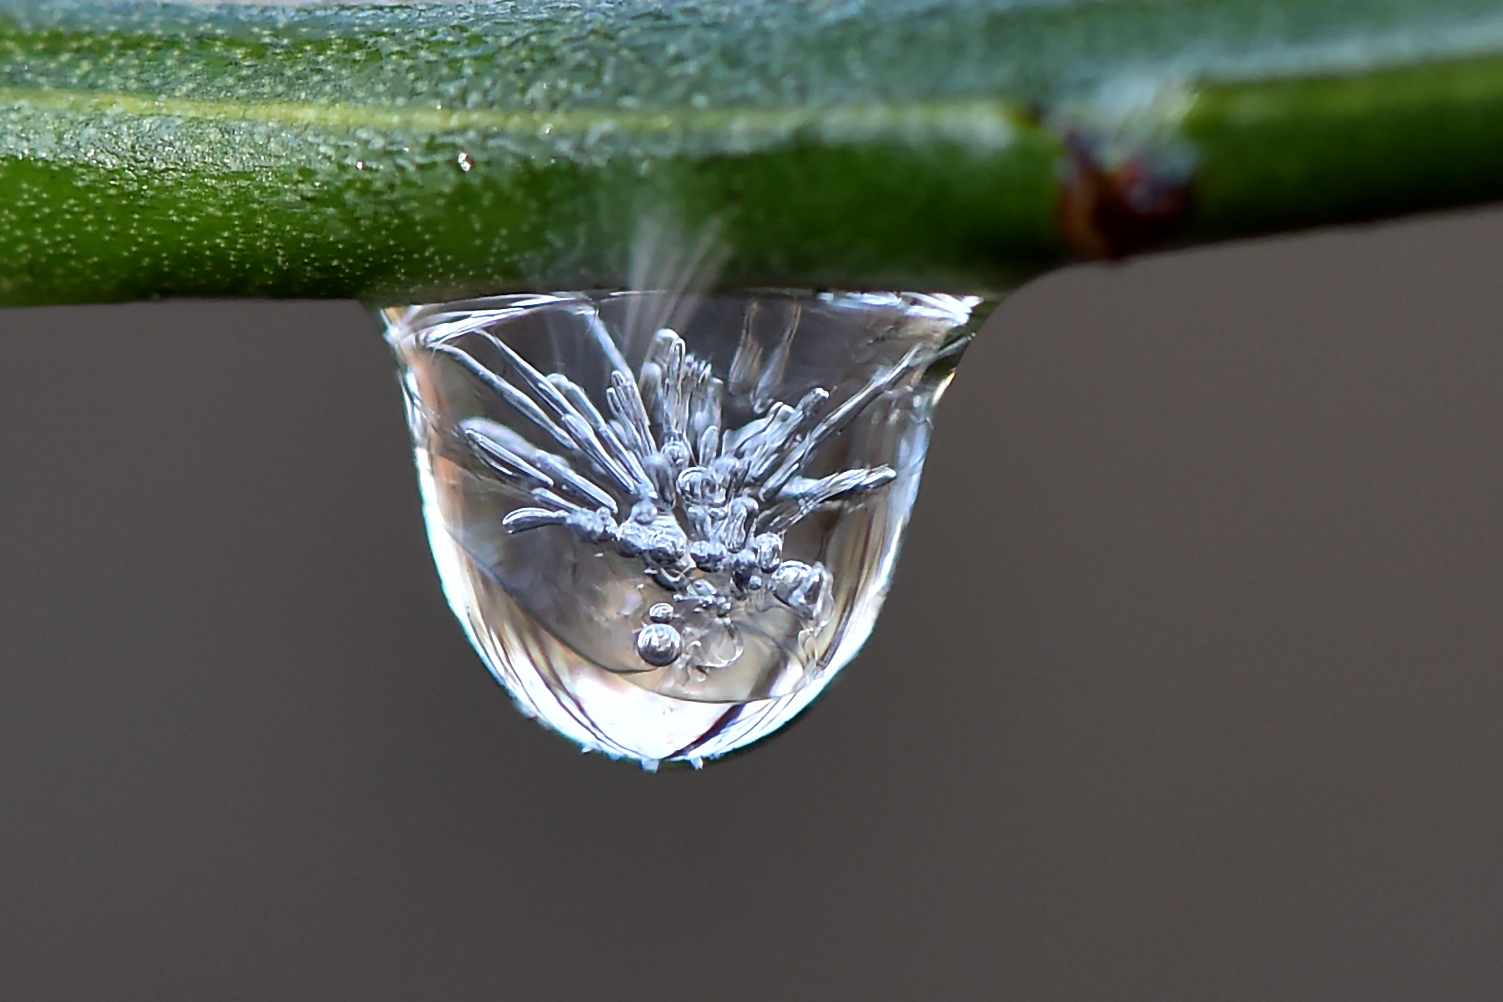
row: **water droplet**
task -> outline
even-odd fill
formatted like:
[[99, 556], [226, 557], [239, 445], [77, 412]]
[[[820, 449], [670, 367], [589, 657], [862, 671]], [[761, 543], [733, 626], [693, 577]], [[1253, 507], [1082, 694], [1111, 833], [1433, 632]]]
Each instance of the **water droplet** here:
[[446, 595], [484, 660], [525, 711], [588, 748], [649, 763], [711, 759], [765, 737], [803, 709], [855, 654], [868, 635], [887, 588], [918, 486], [934, 408], [968, 336], [974, 299], [913, 294], [759, 293], [684, 297], [634, 292], [512, 296], [383, 310], [382, 318], [400, 361], [430, 539]]

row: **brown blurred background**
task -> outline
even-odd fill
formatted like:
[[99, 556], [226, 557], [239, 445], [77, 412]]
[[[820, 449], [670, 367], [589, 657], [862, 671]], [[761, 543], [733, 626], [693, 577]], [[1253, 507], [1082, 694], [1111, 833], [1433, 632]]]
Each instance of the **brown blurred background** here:
[[698, 773], [658, 774], [584, 755], [515, 713], [450, 620], [425, 548], [392, 365], [370, 319], [352, 303], [188, 303], [0, 312], [0, 998], [129, 1000], [1478, 999], [1503, 996], [1503, 211], [1075, 269], [1030, 285], [1000, 309], [968, 355], [944, 408], [905, 562], [870, 649], [797, 727], [749, 754]]

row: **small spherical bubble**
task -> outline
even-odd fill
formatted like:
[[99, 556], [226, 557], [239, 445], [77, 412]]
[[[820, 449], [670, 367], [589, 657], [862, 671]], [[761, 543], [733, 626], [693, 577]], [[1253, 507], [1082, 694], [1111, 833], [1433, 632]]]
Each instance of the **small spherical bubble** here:
[[682, 472], [677, 479], [677, 491], [686, 504], [707, 505], [718, 505], [724, 503], [724, 489], [710, 470], [700, 466], [692, 466]]
[[756, 575], [757, 566], [755, 554], [749, 549], [742, 549], [731, 555], [728, 563], [734, 582], [743, 588], [747, 586], [752, 577]]
[[819, 617], [831, 584], [830, 575], [822, 564], [807, 565], [796, 561], [788, 561], [781, 565], [773, 576], [771, 589], [775, 597], [806, 619], [815, 619]]
[[678, 472], [688, 466], [692, 457], [688, 453], [688, 443], [681, 439], [670, 439], [663, 443], [661, 454], [673, 472], [673, 476], [678, 476]]
[[640, 524], [634, 521], [627, 521], [621, 525], [615, 539], [617, 550], [622, 556], [633, 557], [643, 552], [649, 545], [649, 531]]
[[675, 613], [672, 604], [665, 602], [660, 602], [651, 606], [648, 611], [648, 618], [655, 623], [669, 623], [674, 617]]
[[772, 589], [775, 596], [786, 603], [794, 593], [802, 584], [811, 570], [807, 565], [797, 561], [787, 561], [780, 565], [772, 577]]
[[765, 533], [755, 537], [750, 545], [756, 556], [756, 562], [759, 569], [767, 573], [771, 573], [777, 569], [781, 561], [783, 540], [781, 536], [775, 533]]
[[636, 648], [639, 657], [646, 663], [655, 667], [665, 667], [676, 661], [682, 653], [682, 638], [677, 629], [665, 623], [654, 623], [642, 628], [637, 635]]
[[650, 563], [669, 565], [677, 563], [685, 556], [688, 546], [688, 540], [682, 531], [675, 524], [659, 525], [648, 532], [646, 543], [641, 547], [643, 558]]
[[725, 547], [717, 543], [703, 540], [697, 540], [689, 544], [689, 555], [699, 569], [712, 573], [718, 571], [723, 565], [728, 556]]
[[643, 500], [636, 503], [632, 508], [631, 519], [641, 525], [649, 525], [657, 518], [658, 509], [651, 501]]

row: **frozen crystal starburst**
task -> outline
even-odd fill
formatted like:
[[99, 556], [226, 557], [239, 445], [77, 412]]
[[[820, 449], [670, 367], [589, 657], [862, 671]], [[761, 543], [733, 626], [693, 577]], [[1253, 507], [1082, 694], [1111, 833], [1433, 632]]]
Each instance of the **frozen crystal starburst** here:
[[487, 663], [527, 711], [589, 748], [644, 761], [701, 761], [761, 738], [801, 709], [863, 642], [880, 603], [917, 485], [933, 407], [964, 339], [972, 301], [935, 296], [758, 294], [685, 299], [664, 294], [514, 296], [385, 312], [389, 338], [401, 358], [430, 534], [446, 593]]
[[[644, 670], [679, 664], [703, 677], [741, 654], [733, 612], [780, 602], [801, 619], [801, 632], [817, 629], [828, 616], [831, 576], [822, 564], [782, 559], [786, 532], [806, 517], [887, 485], [896, 475], [890, 466], [846, 470], [816, 479], [801, 475], [811, 456], [910, 366], [902, 364], [874, 377], [839, 408], [819, 419], [830, 392], [814, 386], [794, 406], [774, 401], [765, 413], [735, 428], [723, 428], [724, 381], [670, 329], [658, 330], [639, 372], [634, 373], [599, 324], [587, 325], [612, 363], [604, 416], [577, 384], [561, 373], [542, 374], [492, 333], [464, 321], [435, 331], [429, 347], [466, 367], [554, 443], [557, 453], [538, 448], [515, 430], [484, 417], [459, 423], [467, 442], [500, 482], [530, 496], [536, 505], [516, 508], [501, 521], [510, 533], [554, 527], [568, 529], [580, 543], [605, 545], [641, 564], [641, 573], [673, 595], [637, 633], [636, 649]], [[470, 336], [495, 359], [490, 366], [454, 343]], [[731, 373], [746, 369], [746, 359], [733, 359]]]

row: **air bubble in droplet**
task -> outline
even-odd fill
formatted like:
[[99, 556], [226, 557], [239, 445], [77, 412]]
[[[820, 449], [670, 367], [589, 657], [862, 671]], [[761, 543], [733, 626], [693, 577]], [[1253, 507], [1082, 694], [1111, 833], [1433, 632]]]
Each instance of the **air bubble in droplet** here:
[[665, 622], [654, 622], [642, 628], [637, 635], [636, 648], [639, 658], [648, 665], [659, 668], [673, 664], [680, 657], [683, 647], [683, 639], [678, 630]]

